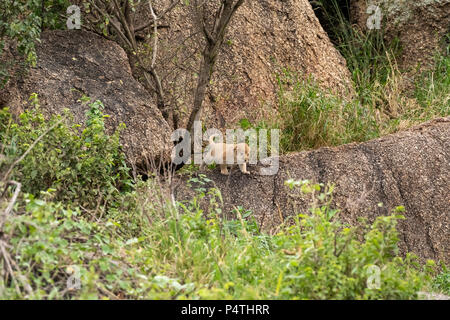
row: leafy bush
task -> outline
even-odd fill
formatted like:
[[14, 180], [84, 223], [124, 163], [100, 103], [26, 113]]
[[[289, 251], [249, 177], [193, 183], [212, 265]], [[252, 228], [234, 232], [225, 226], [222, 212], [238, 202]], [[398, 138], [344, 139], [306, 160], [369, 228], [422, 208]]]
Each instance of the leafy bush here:
[[[287, 185], [293, 188], [295, 184], [299, 185], [303, 193], [312, 194], [313, 205], [310, 215], [302, 214], [295, 218], [295, 223], [283, 231], [283, 240], [282, 245], [286, 253], [290, 254], [290, 258], [283, 271], [280, 275], [281, 283], [285, 283], [284, 287], [280, 286], [278, 292], [285, 297], [295, 296], [299, 298], [328, 299], [406, 299], [417, 297], [417, 292], [429, 279], [435, 262], [429, 261], [422, 273], [415, 256], [408, 253], [405, 259], [398, 256], [396, 223], [404, 217], [395, 213], [390, 216], [377, 218], [371, 226], [363, 225], [363, 229], [344, 225], [337, 218], [339, 213], [334, 210], [330, 211], [329, 200], [333, 189], [329, 187], [324, 188], [323, 184], [311, 184], [307, 181], [298, 182], [294, 181], [287, 181]], [[369, 286], [371, 270], [379, 270], [379, 281], [378, 286]], [[401, 212], [404, 208], [400, 207], [396, 211]], [[324, 190], [321, 194], [315, 195], [320, 190]]]
[[[112, 299], [133, 297], [138, 298], [167, 298], [184, 288], [174, 280], [153, 274], [150, 268], [146, 266], [147, 260], [132, 264], [127, 264], [134, 256], [125, 257], [130, 252], [135, 252], [143, 238], [127, 238], [119, 236], [116, 229], [121, 228], [120, 224], [110, 219], [94, 221], [83, 215], [79, 209], [70, 209], [59, 203], [49, 202], [26, 195], [23, 204], [24, 214], [11, 218], [6, 225], [5, 232], [11, 235], [10, 243], [13, 247], [16, 267], [15, 278], [7, 277], [0, 280], [0, 298], [53, 299], [71, 298], [92, 299], [103, 297]], [[79, 278], [79, 287], [74, 286]]]
[[119, 143], [119, 130], [111, 135], [106, 134], [104, 120], [107, 116], [102, 114], [103, 105], [99, 100], [90, 104], [90, 108], [86, 114], [86, 124], [83, 130], [79, 124], [71, 124], [71, 114], [67, 109], [64, 116], [58, 115], [51, 117], [47, 122], [39, 109], [37, 95], [32, 95], [34, 107], [21, 114], [18, 121], [14, 121], [7, 108], [0, 111], [0, 134], [3, 145], [2, 152], [10, 160], [0, 165], [0, 172], [26, 151], [39, 136], [46, 133], [40, 141], [34, 146], [29, 154], [16, 167], [11, 177], [23, 184], [23, 191], [39, 196], [39, 192], [54, 189], [53, 195], [55, 200], [75, 202], [86, 208], [95, 208], [108, 201], [117, 193], [119, 189], [128, 188], [131, 182], [125, 162], [125, 158]]
[[66, 17], [65, 19], [67, 9], [71, 4], [69, 0], [43, 0], [44, 2], [42, 16], [42, 20], [43, 28], [54, 29], [66, 29]]
[[[213, 299], [416, 299], [418, 290], [429, 290], [435, 264], [431, 260], [422, 268], [411, 253], [404, 258], [398, 257], [396, 223], [401, 218], [398, 214], [377, 218], [373, 224], [362, 228], [347, 226], [338, 221], [338, 210], [330, 208], [332, 188], [303, 181], [286, 181], [287, 185], [295, 192], [298, 188], [312, 199], [310, 212], [295, 216], [274, 235], [262, 232], [249, 211], [239, 207], [230, 215], [224, 215], [219, 191], [204, 184], [206, 177], [200, 177], [190, 183], [198, 189], [198, 196], [175, 207], [156, 191], [158, 188], [154, 179], [138, 183], [136, 190], [126, 195], [135, 205], [121, 212], [123, 221], [129, 220], [131, 224], [121, 224], [109, 214], [103, 219], [96, 219], [82, 212], [51, 201], [51, 192], [41, 193], [41, 200], [27, 194], [16, 209], [23, 214], [8, 217], [5, 229], [17, 268], [14, 279], [8, 277], [0, 279], [0, 297], [7, 298], [61, 299], [66, 298]], [[80, 281], [80, 288], [68, 287], [68, 279], [76, 275]], [[209, 197], [209, 211], [205, 212], [199, 207], [200, 200]], [[138, 236], [130, 236], [128, 230], [139, 224]], [[371, 280], [373, 268], [379, 268], [379, 279]]]
[[36, 63], [36, 57], [35, 53], [34, 42], [39, 39], [41, 25], [40, 6], [40, 2], [31, 0], [23, 1], [3, 0], [0, 4], [0, 38], [2, 41], [0, 44], [0, 53], [3, 48], [5, 38], [17, 40], [17, 45], [19, 52], [25, 56], [27, 62], [34, 64]]

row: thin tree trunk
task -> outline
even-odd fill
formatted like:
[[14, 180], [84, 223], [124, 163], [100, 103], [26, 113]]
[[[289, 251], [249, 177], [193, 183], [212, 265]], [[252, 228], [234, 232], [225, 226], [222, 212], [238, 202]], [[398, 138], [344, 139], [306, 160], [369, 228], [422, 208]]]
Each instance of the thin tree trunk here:
[[[206, 43], [203, 53], [203, 58], [199, 73], [199, 77], [193, 103], [193, 108], [188, 121], [187, 128], [188, 131], [193, 132], [194, 122], [200, 120], [203, 107], [203, 103], [208, 85], [210, 82], [213, 71], [219, 50], [223, 44], [226, 31], [232, 17], [238, 8], [243, 4], [244, 0], [238, 0], [235, 4], [233, 0], [222, 0], [222, 5], [217, 14], [213, 25], [212, 30], [208, 30], [204, 20], [204, 15], [199, 13], [198, 16], [198, 24], [202, 29], [205, 37]], [[198, 6], [196, 10], [200, 10]]]
[[190, 132], [192, 128], [195, 121], [199, 121], [201, 116], [202, 107], [207, 88], [211, 78], [214, 62], [208, 54], [204, 54], [204, 55], [200, 70], [197, 86], [194, 98], [193, 109], [190, 116], [187, 127]]

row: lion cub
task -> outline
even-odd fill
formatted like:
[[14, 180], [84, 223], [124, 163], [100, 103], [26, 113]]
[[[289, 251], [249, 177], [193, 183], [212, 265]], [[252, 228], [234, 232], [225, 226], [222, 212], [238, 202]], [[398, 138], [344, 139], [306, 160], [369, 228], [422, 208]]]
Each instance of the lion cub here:
[[[249, 161], [250, 149], [247, 143], [243, 142], [243, 143], [232, 144], [222, 143], [215, 143], [213, 138], [217, 135], [213, 135], [209, 137], [209, 143], [210, 149], [206, 159], [210, 164], [213, 160], [216, 164], [220, 164], [221, 174], [228, 175], [228, 165], [238, 164], [241, 172], [245, 174], [251, 174], [247, 170], [246, 163]], [[227, 153], [229, 158], [227, 163]]]

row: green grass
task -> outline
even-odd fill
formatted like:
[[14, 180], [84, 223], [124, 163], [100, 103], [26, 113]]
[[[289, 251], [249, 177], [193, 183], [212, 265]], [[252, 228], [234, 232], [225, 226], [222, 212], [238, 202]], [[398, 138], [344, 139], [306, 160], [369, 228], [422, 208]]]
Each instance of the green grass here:
[[396, 69], [396, 59], [401, 52], [401, 47], [399, 43], [395, 38], [390, 44], [384, 40], [385, 36], [382, 28], [379, 30], [364, 31], [349, 22], [341, 7], [336, 0], [326, 1], [315, 1], [317, 7], [328, 26], [328, 33], [332, 41], [345, 59], [352, 76], [354, 87], [359, 99], [363, 105], [370, 105], [375, 108], [379, 103], [383, 88], [389, 83], [389, 78]]
[[[169, 188], [159, 176], [152, 176], [145, 182], [139, 180], [128, 186], [129, 176], [119, 174], [123, 168], [116, 132], [111, 136], [105, 133], [99, 103], [93, 103], [87, 115], [87, 126], [82, 130], [71, 130], [78, 127], [63, 122], [50, 133], [55, 141], [65, 138], [66, 144], [60, 144], [61, 155], [40, 168], [40, 174], [49, 178], [44, 182], [36, 180], [33, 185], [22, 184], [23, 190], [1, 229], [0, 299], [321, 299], [416, 299], [418, 291], [445, 291], [445, 278], [441, 275], [434, 279], [437, 270], [432, 260], [422, 265], [412, 253], [402, 257], [398, 254], [396, 225], [404, 208], [400, 207], [391, 215], [377, 218], [372, 224], [362, 221], [358, 228], [340, 223], [339, 210], [330, 206], [334, 187], [303, 181], [286, 180], [285, 192], [310, 200], [310, 211], [293, 214], [275, 233], [263, 232], [251, 211], [239, 206], [232, 212], [225, 212], [220, 191], [210, 186], [212, 182], [203, 174], [192, 176], [188, 182], [196, 194], [190, 201], [170, 202]], [[59, 116], [45, 120], [35, 108], [14, 121], [3, 109], [0, 133], [3, 141], [0, 168], [1, 178], [13, 161], [38, 135], [54, 125]], [[14, 169], [12, 176], [27, 181], [23, 172], [48, 154], [52, 142], [44, 139]], [[66, 162], [65, 185], [73, 185], [75, 189], [62, 187], [59, 176], [46, 174], [53, 169], [51, 164], [59, 166]], [[0, 187], [4, 196], [0, 201], [2, 212], [15, 191], [2, 181]], [[79, 279], [80, 288], [67, 287], [68, 279]], [[109, 176], [102, 171], [89, 171], [91, 166], [117, 173]], [[74, 160], [81, 157], [84, 165], [80, 168]], [[206, 211], [199, 205], [206, 201], [209, 205]], [[84, 197], [80, 199], [73, 194], [75, 190]], [[378, 279], [373, 268], [381, 270]], [[100, 190], [96, 197], [89, 190]], [[87, 152], [89, 148], [96, 148], [96, 152]]]
[[[391, 216], [377, 218], [372, 224], [362, 221], [358, 228], [341, 223], [338, 208], [330, 207], [333, 187], [302, 181], [287, 180], [285, 192], [310, 198], [310, 211], [296, 213], [273, 234], [261, 230], [251, 211], [239, 206], [232, 212], [224, 212], [220, 190], [208, 187], [211, 181], [199, 173], [189, 181], [197, 196], [188, 201], [171, 203], [168, 186], [157, 176], [152, 176], [145, 182], [139, 180], [132, 183], [119, 142], [119, 132], [109, 135], [105, 130], [101, 102], [91, 102], [85, 128], [72, 123], [70, 113], [45, 120], [40, 112], [38, 98], [33, 96], [34, 108], [15, 119], [4, 108], [0, 113], [0, 179], [15, 160], [26, 151], [39, 135], [55, 125], [14, 169], [10, 177], [22, 183], [22, 192], [0, 231], [0, 244], [8, 255], [0, 255], [0, 299], [121, 299], [125, 298], [156, 299], [416, 299], [418, 290], [450, 294], [448, 268], [444, 265], [439, 273], [433, 261], [423, 264], [412, 254], [399, 256], [396, 226], [403, 208], [399, 207]], [[450, 79], [449, 44], [446, 53], [436, 55], [436, 68], [418, 77], [412, 91], [406, 95], [400, 87], [405, 78], [394, 60], [399, 51], [396, 43], [386, 45], [380, 32], [365, 34], [352, 28], [338, 12], [332, 38], [347, 61], [353, 79], [356, 96], [352, 99], [344, 99], [321, 89], [312, 79], [302, 80], [302, 76], [286, 70], [277, 76], [279, 117], [254, 125], [244, 118], [240, 127], [261, 129], [280, 128], [282, 153], [371, 139], [436, 117], [449, 115]], [[13, 187], [0, 180], [0, 211], [4, 210], [14, 191]], [[379, 289], [368, 286], [374, 266], [381, 268]], [[67, 279], [80, 278], [81, 288], [68, 290]], [[207, 200], [210, 208], [205, 211], [199, 205]], [[336, 2], [328, 2], [327, 10], [331, 10]], [[196, 168], [184, 168], [189, 174]]]
[[416, 81], [415, 96], [419, 106], [418, 110], [414, 110], [413, 115], [420, 119], [427, 118], [431, 118], [436, 115], [445, 116], [450, 115], [450, 33], [447, 36], [449, 44], [448, 44], [444, 55], [437, 54], [435, 58], [435, 69], [425, 73]]
[[449, 269], [445, 266], [443, 266], [443, 271], [434, 278], [432, 286], [433, 290], [440, 292], [446, 295], [450, 296], [450, 273]]
[[361, 88], [358, 95], [352, 99], [346, 99], [324, 90], [312, 79], [303, 80], [301, 76], [286, 69], [282, 74], [277, 75], [278, 88], [278, 116], [274, 119], [265, 123], [265, 128], [276, 128], [281, 130], [280, 143], [280, 149], [282, 153], [312, 149], [324, 146], [335, 146], [352, 142], [361, 142], [376, 138], [439, 117], [445, 117], [450, 115], [450, 55], [437, 54], [435, 60], [435, 68], [418, 76], [412, 91], [408, 94], [400, 90], [400, 85], [402, 74], [394, 70], [383, 85], [378, 84], [370, 88], [372, 98], [367, 100], [364, 96], [365, 89]]
[[324, 91], [312, 80], [302, 80], [296, 75], [286, 70], [283, 74], [277, 77], [279, 88], [279, 116], [275, 120], [273, 126], [281, 130], [280, 139], [280, 152], [288, 152], [316, 148], [323, 146], [338, 145], [356, 141], [365, 141], [379, 136], [379, 124], [377, 123], [375, 110], [362, 105], [359, 100], [347, 101], [335, 95]]
[[[13, 279], [4, 276], [0, 281], [0, 297], [4, 299], [100, 299], [132, 298], [141, 299], [417, 299], [417, 292], [430, 289], [434, 267], [431, 261], [422, 267], [412, 255], [402, 258], [398, 256], [396, 244], [398, 240], [395, 228], [399, 215], [381, 217], [363, 230], [340, 224], [337, 212], [326, 205], [330, 190], [322, 186], [303, 183], [301, 190], [325, 201], [312, 202], [311, 213], [294, 216], [291, 224], [282, 226], [277, 234], [268, 234], [261, 231], [249, 211], [239, 207], [229, 219], [224, 219], [218, 190], [209, 189], [190, 201], [173, 206], [169, 203], [148, 201], [148, 194], [158, 197], [154, 191], [159, 189], [154, 179], [139, 184], [135, 193], [123, 196], [134, 201], [122, 206], [120, 222], [112, 213], [102, 218], [92, 218], [85, 210], [67, 208], [63, 204], [47, 201], [45, 193], [40, 200], [28, 195], [19, 204], [20, 216], [10, 217], [5, 227], [17, 269]], [[372, 266], [381, 267], [380, 288], [370, 288], [367, 284]], [[67, 279], [73, 275], [73, 269], [80, 278], [80, 289], [67, 291]], [[212, 202], [209, 212], [202, 212], [197, 202], [208, 193]]]

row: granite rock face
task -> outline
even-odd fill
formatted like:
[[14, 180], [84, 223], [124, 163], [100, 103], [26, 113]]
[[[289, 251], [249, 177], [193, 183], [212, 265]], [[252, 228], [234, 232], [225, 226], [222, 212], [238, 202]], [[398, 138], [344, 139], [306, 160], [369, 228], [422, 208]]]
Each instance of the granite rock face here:
[[[332, 148], [321, 148], [316, 150], [290, 154], [279, 157], [279, 172], [272, 176], [260, 176], [261, 165], [250, 167], [251, 175], [243, 175], [235, 168], [230, 177], [221, 175], [219, 171], [206, 171], [207, 177], [213, 180], [208, 186], [220, 188], [224, 200], [225, 212], [230, 212], [234, 207], [241, 206], [252, 211], [264, 230], [274, 230], [290, 216], [302, 212], [308, 212], [309, 201], [301, 195], [293, 196], [284, 182], [289, 179], [304, 180], [336, 184], [332, 206], [341, 210], [340, 219], [356, 226], [358, 217], [367, 217], [371, 222], [379, 215], [389, 215], [396, 206], [405, 206], [405, 219], [400, 222], [398, 228], [400, 235], [400, 248], [402, 252], [413, 251], [422, 258], [441, 259], [449, 263], [450, 257], [450, 117], [434, 120], [411, 129], [360, 144], [350, 144]], [[191, 199], [194, 194], [193, 188], [187, 188], [182, 179], [177, 189], [176, 196], [178, 200]], [[208, 206], [207, 197], [202, 205]]]
[[[226, 34], [224, 44], [219, 54], [210, 86], [205, 99], [205, 120], [209, 121], [208, 126], [222, 127], [228, 125], [234, 126], [242, 117], [256, 121], [270, 118], [276, 110], [278, 86], [275, 73], [282, 73], [283, 68], [288, 68], [294, 72], [299, 72], [302, 78], [313, 77], [325, 90], [329, 89], [343, 95], [353, 95], [351, 76], [344, 59], [330, 41], [327, 34], [323, 29], [308, 0], [290, 0], [280, 1], [261, 0], [257, 1], [245, 1], [232, 19]], [[157, 68], [166, 87], [169, 101], [178, 110], [189, 110], [197, 82], [196, 73], [200, 64], [203, 45], [202, 34], [195, 22], [195, 16], [190, 6], [182, 4], [165, 16], [160, 24], [167, 27], [159, 30], [158, 59], [163, 62]], [[160, 13], [169, 6], [170, 0], [165, 0], [155, 4]], [[150, 14], [144, 11], [137, 15], [143, 24]], [[152, 46], [151, 38], [147, 43]]]
[[[350, 10], [351, 20], [365, 30], [368, 18], [367, 10], [370, 5], [376, 5], [380, 7], [383, 17], [381, 25], [388, 41], [398, 37], [402, 48], [400, 67], [404, 69], [415, 68], [418, 66], [428, 69], [433, 65], [433, 59], [435, 52], [443, 49], [445, 40], [444, 36], [450, 32], [450, 0], [420, 0], [416, 1], [402, 0], [350, 0]], [[373, 10], [369, 15], [373, 15]]]
[[110, 116], [105, 122], [109, 131], [116, 128], [123, 122], [126, 126], [121, 135], [121, 140], [129, 162], [138, 165], [157, 159], [168, 161], [171, 148], [170, 138], [171, 130], [156, 106], [153, 99], [137, 80], [133, 78], [127, 56], [123, 49], [115, 43], [89, 32], [74, 30], [72, 31], [46, 31], [41, 34], [41, 43], [37, 43], [37, 66], [31, 70], [23, 79], [12, 79], [6, 88], [0, 92], [0, 98], [1, 104], [9, 107], [13, 114], [18, 114], [28, 107], [27, 101], [32, 92], [38, 93], [41, 108], [45, 114], [50, 115], [57, 113], [61, 113], [64, 108], [69, 108], [73, 114], [77, 123], [84, 123], [86, 110], [90, 107], [78, 101], [84, 94], [94, 100], [101, 100], [105, 107], [104, 113]]

